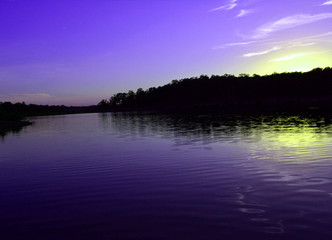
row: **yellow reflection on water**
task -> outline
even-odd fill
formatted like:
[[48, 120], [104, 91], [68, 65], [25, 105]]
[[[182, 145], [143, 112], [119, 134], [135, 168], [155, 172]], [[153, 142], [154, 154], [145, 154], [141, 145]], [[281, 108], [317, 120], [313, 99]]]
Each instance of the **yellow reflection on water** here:
[[272, 143], [281, 147], [301, 147], [310, 146], [313, 144], [318, 142], [323, 139], [327, 137], [327, 133], [314, 126], [307, 124], [297, 126], [295, 125], [273, 126], [266, 132], [264, 137]]
[[318, 133], [311, 132], [306, 129], [307, 130], [305, 130], [301, 132], [295, 132], [293, 131], [276, 134], [275, 134], [273, 143], [281, 147], [301, 147], [310, 146], [318, 141], [322, 138], [321, 134], [316, 134]]
[[294, 163], [303, 163], [314, 162], [324, 160], [331, 160], [330, 156], [332, 147], [331, 140], [331, 134], [330, 127], [324, 125], [323, 121], [308, 121], [308, 119], [302, 119], [299, 117], [291, 117], [293, 118], [280, 119], [272, 124], [267, 124], [263, 126], [263, 130], [259, 133], [261, 136], [260, 141], [254, 144], [251, 149], [252, 157], [272, 159], [275, 161], [286, 161]]

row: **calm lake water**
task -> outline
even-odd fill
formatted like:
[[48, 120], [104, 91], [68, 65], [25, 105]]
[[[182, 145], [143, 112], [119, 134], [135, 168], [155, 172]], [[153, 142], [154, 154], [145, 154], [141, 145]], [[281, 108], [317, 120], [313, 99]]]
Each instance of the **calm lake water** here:
[[30, 118], [36, 123], [16, 133], [11, 133], [0, 139], [0, 239], [76, 239], [143, 239], [159, 240], [270, 239], [332, 239], [332, 133], [331, 116], [279, 116], [203, 115], [163, 115], [120, 113], [101, 113]]

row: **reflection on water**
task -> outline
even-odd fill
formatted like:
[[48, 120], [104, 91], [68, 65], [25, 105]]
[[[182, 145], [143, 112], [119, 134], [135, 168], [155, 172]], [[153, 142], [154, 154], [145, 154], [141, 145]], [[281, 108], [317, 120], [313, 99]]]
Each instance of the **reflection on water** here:
[[[236, 187], [236, 192], [234, 196], [238, 211], [246, 215], [252, 223], [253, 231], [260, 231], [273, 234], [283, 234], [289, 226], [285, 226], [284, 216], [290, 215], [295, 219], [299, 217], [304, 219], [309, 213], [301, 208], [302, 203], [313, 209], [318, 202], [328, 203], [331, 207], [331, 172], [325, 168], [332, 165], [331, 148], [332, 127], [329, 116], [270, 116], [262, 115], [256, 116], [226, 115], [155, 115], [117, 113], [119, 114], [106, 114], [100, 115], [102, 125], [105, 130], [109, 128], [114, 130], [121, 136], [131, 136], [148, 137], [155, 136], [171, 139], [176, 147], [185, 146], [207, 146], [203, 149], [218, 148], [218, 144], [229, 143], [246, 146], [248, 158], [232, 163], [237, 167], [245, 170], [248, 178], [262, 181], [259, 185], [252, 184]], [[283, 204], [294, 206], [298, 204], [298, 207], [293, 208], [288, 214], [282, 208]], [[332, 221], [331, 212], [323, 215]], [[305, 222], [295, 227], [308, 228]], [[322, 214], [326, 209], [322, 207], [317, 214]], [[282, 183], [282, 189], [276, 185]], [[311, 201], [318, 201], [311, 206]], [[290, 222], [286, 224], [296, 224]], [[332, 222], [328, 225], [332, 227]]]
[[[4, 127], [4, 129], [1, 125], [0, 128], [0, 137], [3, 141], [5, 139], [6, 135], [11, 134], [17, 134], [23, 130], [26, 126], [18, 126]], [[0, 124], [2, 124], [1, 119], [0, 120]], [[28, 123], [27, 125], [29, 125]], [[6, 124], [7, 126], [7, 123]]]
[[300, 148], [308, 147], [315, 143], [319, 144], [323, 140], [329, 138], [332, 133], [332, 128], [330, 120], [331, 116], [313, 116], [309, 117], [291, 116], [284, 116], [280, 117], [260, 115], [256, 116], [240, 115], [167, 115], [146, 114], [116, 113], [110, 114], [104, 113], [99, 116], [104, 130], [110, 129], [114, 129], [124, 136], [137, 136], [141, 137], [148, 136], [158, 136], [172, 138], [175, 140], [187, 141], [188, 145], [193, 142], [210, 143], [214, 143], [222, 141], [243, 142], [268, 142], [276, 147], [281, 148], [289, 147]]
[[28, 238], [43, 239], [238, 239], [330, 239], [332, 235], [332, 135], [331, 116], [216, 115], [182, 115], [119, 113], [103, 113], [44, 117], [34, 118], [35, 124], [13, 136], [7, 136], [6, 141], [0, 142], [0, 192], [4, 194], [0, 201], [0, 229], [3, 234], [18, 239]]

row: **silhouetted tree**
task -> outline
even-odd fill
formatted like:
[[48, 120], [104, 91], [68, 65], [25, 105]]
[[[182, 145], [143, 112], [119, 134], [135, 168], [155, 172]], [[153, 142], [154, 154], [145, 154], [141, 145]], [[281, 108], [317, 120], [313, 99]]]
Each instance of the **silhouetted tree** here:
[[110, 104], [107, 102], [108, 101], [104, 99], [102, 100], [98, 103], [98, 106], [104, 108], [108, 106]]

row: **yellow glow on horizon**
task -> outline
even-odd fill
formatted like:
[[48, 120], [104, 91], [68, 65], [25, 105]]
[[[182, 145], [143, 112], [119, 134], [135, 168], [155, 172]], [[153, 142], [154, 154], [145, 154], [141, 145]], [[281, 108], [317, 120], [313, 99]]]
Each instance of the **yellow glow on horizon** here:
[[314, 48], [303, 51], [286, 52], [284, 51], [278, 52], [272, 55], [267, 56], [256, 64], [254, 68], [256, 70], [255, 73], [260, 74], [270, 74], [274, 72], [282, 73], [283, 72], [297, 72], [295, 71], [304, 72], [309, 71], [313, 69], [318, 67], [323, 68], [332, 66], [332, 52], [329, 50], [325, 51], [321, 48], [312, 47]]
[[277, 70], [274, 71], [281, 72], [288, 72], [301, 71], [303, 72], [308, 71], [314, 68], [321, 67], [323, 68], [332, 65], [332, 61], [331, 56], [327, 55], [324, 53], [300, 53], [296, 54], [293, 54], [283, 57], [284, 61], [274, 62], [275, 63], [271, 66]]

